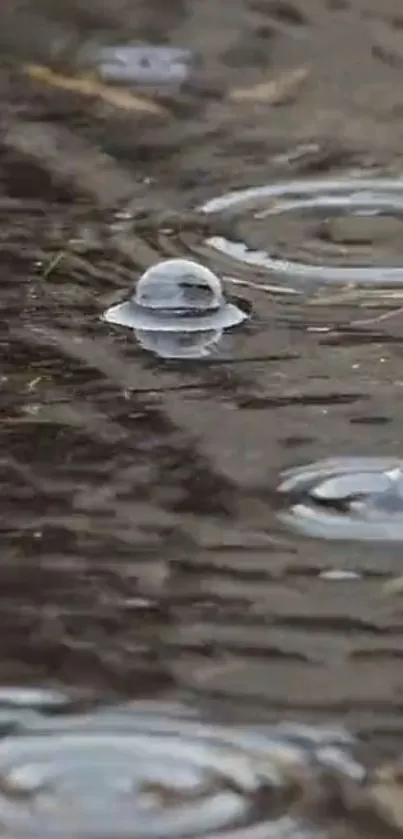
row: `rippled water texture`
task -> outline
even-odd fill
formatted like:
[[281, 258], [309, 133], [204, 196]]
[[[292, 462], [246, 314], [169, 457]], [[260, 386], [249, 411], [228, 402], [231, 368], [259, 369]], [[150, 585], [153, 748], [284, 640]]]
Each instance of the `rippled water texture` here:
[[171, 332], [151, 330], [134, 330], [134, 334], [138, 342], [142, 348], [149, 351], [162, 358], [181, 359], [198, 359], [208, 357], [214, 351], [221, 340], [224, 330], [209, 330], [188, 332], [179, 330], [175, 332]]
[[[0, 741], [0, 823], [3, 837], [89, 837], [109, 839], [120, 837], [163, 839], [170, 837], [225, 836], [240, 839], [266, 839], [270, 837], [307, 837], [313, 833], [295, 807], [303, 795], [303, 786], [326, 770], [340, 772], [360, 786], [366, 776], [364, 770], [350, 754], [354, 741], [345, 731], [287, 724], [240, 729], [216, 726], [201, 721], [187, 709], [164, 703], [132, 703], [80, 713], [46, 715], [46, 696], [33, 696], [29, 690], [24, 704], [24, 691], [10, 691], [9, 701], [2, 699], [14, 730]], [[33, 699], [37, 701], [28, 714], [26, 707]], [[54, 696], [50, 696], [47, 703], [52, 707]]]
[[306, 180], [278, 183], [236, 191], [208, 201], [201, 209], [206, 213], [224, 213], [234, 218], [250, 212], [255, 220], [267, 219], [268, 242], [264, 249], [255, 249], [242, 240], [232, 241], [222, 236], [208, 237], [207, 245], [241, 263], [262, 267], [288, 281], [310, 280], [318, 282], [398, 285], [403, 282], [403, 266], [373, 265], [372, 254], [368, 254], [368, 264], [340, 266], [326, 262], [325, 256], [310, 265], [309, 256], [300, 261], [278, 253], [280, 249], [270, 242], [270, 221], [287, 214], [320, 215], [323, 220], [333, 216], [394, 216], [401, 219], [403, 211], [403, 181], [387, 179], [351, 180]]
[[380, 540], [403, 541], [403, 462], [397, 459], [349, 457], [345, 458], [324, 460], [307, 466], [289, 470], [284, 473], [279, 491], [288, 497], [290, 509], [280, 513], [281, 519], [309, 535], [335, 539]]

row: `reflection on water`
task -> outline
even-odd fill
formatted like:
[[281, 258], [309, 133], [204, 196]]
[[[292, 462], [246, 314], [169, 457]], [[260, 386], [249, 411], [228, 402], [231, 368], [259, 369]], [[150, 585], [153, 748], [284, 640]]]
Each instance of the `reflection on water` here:
[[[401, 218], [403, 210], [403, 181], [387, 179], [355, 179], [351, 180], [339, 180], [293, 181], [236, 191], [210, 200], [199, 209], [206, 213], [224, 213], [234, 219], [246, 213], [252, 213], [252, 226], [268, 218], [267, 241], [262, 249], [248, 244], [241, 239], [234, 241], [222, 236], [211, 236], [205, 241], [208, 246], [238, 262], [263, 267], [287, 281], [312, 280], [318, 282], [353, 283], [394, 285], [403, 283], [403, 271], [402, 266], [374, 265], [372, 248], [363, 251], [361, 264], [337, 265], [337, 257], [346, 257], [346, 251], [340, 231], [333, 236], [339, 247], [321, 246], [318, 257], [313, 248], [306, 247], [299, 259], [289, 258], [284, 251], [284, 243], [288, 239], [280, 225], [279, 246], [273, 237], [273, 223], [290, 214], [300, 213], [306, 218], [318, 213], [326, 220], [334, 216], [353, 218], [359, 216], [368, 222], [369, 231], [361, 231], [361, 241], [371, 246], [376, 238], [376, 228], [373, 217], [390, 217], [394, 231], [393, 217]], [[330, 240], [329, 230], [324, 234], [324, 229], [317, 227], [311, 234]], [[334, 262], [329, 261], [333, 249], [337, 253]], [[351, 245], [354, 239], [349, 235], [346, 240]]]
[[107, 309], [103, 317], [107, 322], [132, 328], [137, 339], [142, 347], [163, 358], [193, 359], [206, 357], [215, 349], [226, 329], [242, 322], [247, 316], [243, 310], [225, 299], [221, 282], [214, 273], [197, 263], [186, 260], [173, 259], [164, 261], [148, 269], [141, 277], [130, 300]]
[[279, 514], [281, 518], [309, 535], [333, 539], [383, 540], [401, 541], [403, 537], [403, 482], [402, 461], [396, 459], [351, 457], [327, 460], [286, 471], [278, 491], [287, 496], [290, 509]]
[[133, 330], [136, 338], [142, 348], [149, 351], [162, 358], [179, 359], [198, 359], [208, 357], [217, 347], [223, 335], [224, 330], [217, 329], [197, 332], [188, 332], [179, 330], [176, 332], [171, 332], [148, 330]]
[[92, 712], [49, 716], [38, 709], [29, 715], [23, 709], [24, 689], [22, 689], [18, 724], [10, 735], [0, 739], [0, 821], [3, 837], [87, 837], [111, 839], [121, 837], [163, 839], [170, 837], [226, 836], [241, 839], [266, 839], [270, 837], [308, 837], [317, 833], [298, 804], [304, 799], [304, 788], [315, 780], [319, 790], [329, 772], [349, 780], [360, 789], [367, 773], [353, 755], [354, 740], [343, 730], [292, 724], [238, 728], [225, 727], [202, 722], [195, 714], [182, 707], [163, 703], [130, 703], [119, 706], [100, 707]]

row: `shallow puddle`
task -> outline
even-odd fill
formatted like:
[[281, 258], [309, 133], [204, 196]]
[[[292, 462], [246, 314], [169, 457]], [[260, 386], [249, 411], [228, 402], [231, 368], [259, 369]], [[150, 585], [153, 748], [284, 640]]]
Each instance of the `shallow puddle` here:
[[[1, 74], [3, 115], [0, 156], [1, 378], [0, 749], [0, 833], [7, 839], [308, 839], [384, 839], [402, 828], [399, 772], [370, 773], [403, 751], [401, 566], [402, 512], [402, 266], [403, 184], [399, 167], [402, 127], [399, 70], [374, 58], [368, 32], [380, 22], [357, 7], [307, 0], [303, 16], [293, 3], [233, 2], [230, 10], [214, 1], [105, 3], [102, 12], [80, 9], [95, 48], [75, 57], [92, 79], [68, 79], [43, 68]], [[200, 281], [175, 288], [161, 276], [154, 299], [137, 297], [145, 271], [167, 259], [196, 261], [219, 279], [214, 295]], [[363, 73], [346, 121], [330, 89], [344, 93], [358, 72]], [[346, 47], [351, 32], [366, 41], [360, 58]], [[337, 115], [343, 137], [327, 142]], [[363, 94], [378, 109], [371, 124]], [[381, 20], [400, 39], [401, 25]]]

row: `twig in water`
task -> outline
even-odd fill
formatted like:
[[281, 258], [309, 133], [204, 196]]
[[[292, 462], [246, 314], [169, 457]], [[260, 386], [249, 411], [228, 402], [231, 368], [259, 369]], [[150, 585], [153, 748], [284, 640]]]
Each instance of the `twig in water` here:
[[295, 289], [284, 286], [279, 286], [275, 285], [254, 283], [253, 281], [245, 280], [225, 275], [222, 279], [227, 282], [238, 285], [255, 289], [263, 292], [284, 294], [289, 295], [300, 295], [303, 293]]
[[42, 274], [42, 279], [46, 280], [58, 265], [65, 256], [65, 251], [59, 251], [50, 261], [46, 267]]
[[127, 91], [123, 91], [103, 84], [93, 79], [80, 77], [70, 77], [55, 73], [47, 67], [39, 65], [26, 65], [22, 68], [31, 79], [43, 82], [49, 85], [88, 97], [97, 97], [115, 107], [130, 111], [141, 111], [157, 115], [165, 115], [169, 113], [166, 108], [144, 97], [139, 96]]
[[284, 71], [277, 78], [260, 83], [247, 88], [238, 88], [234, 89], [229, 92], [229, 97], [232, 101], [241, 102], [239, 101], [264, 102], [273, 106], [277, 106], [286, 104], [295, 99], [309, 75], [310, 71], [305, 66]]
[[371, 325], [379, 322], [387, 320], [396, 315], [403, 312], [403, 306], [389, 311], [372, 318], [363, 319], [359, 319], [351, 321], [350, 324], [352, 326]]

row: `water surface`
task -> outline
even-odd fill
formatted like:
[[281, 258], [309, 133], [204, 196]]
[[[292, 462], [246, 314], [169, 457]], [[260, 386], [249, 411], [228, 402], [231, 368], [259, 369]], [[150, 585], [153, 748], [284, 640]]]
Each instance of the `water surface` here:
[[[387, 540], [331, 539], [328, 519], [322, 537], [296, 531], [279, 517], [284, 499], [277, 493], [284, 472], [330, 459], [377, 458], [400, 463], [403, 449], [401, 267], [403, 263], [400, 199], [402, 131], [399, 24], [390, 0], [379, 15], [371, 2], [291, 5], [235, 1], [229, 10], [214, 1], [85, 5], [77, 0], [72, 11], [43, 3], [44, 25], [34, 31], [49, 47], [47, 21], [57, 18], [63, 31], [104, 32], [104, 44], [138, 43], [170, 44], [202, 55], [203, 85], [166, 96], [163, 111], [125, 110], [28, 77], [17, 65], [1, 67], [2, 122], [0, 171], [1, 343], [1, 448], [0, 683], [5, 687], [85, 693], [87, 703], [144, 702], [151, 715], [118, 727], [104, 716], [100, 738], [76, 710], [50, 703], [44, 714], [37, 695], [32, 708], [1, 708], [4, 821], [20, 820], [20, 833], [45, 836], [67, 812], [96, 839], [100, 787], [104, 830], [125, 832], [137, 812], [158, 837], [163, 813], [173, 832], [204, 823], [207, 835], [232, 831], [293, 836], [316, 810], [317, 790], [302, 739], [288, 738], [287, 749], [303, 748], [307, 799], [293, 811], [280, 792], [259, 795], [269, 769], [257, 773], [256, 750], [273, 747], [273, 726], [292, 722], [315, 731], [348, 730], [370, 751], [373, 765], [397, 757], [402, 748], [402, 622], [399, 590], [384, 587], [402, 574], [401, 545]], [[250, 316], [236, 330], [227, 329], [202, 358], [160, 358], [151, 351], [149, 336], [136, 337], [101, 321], [102, 312], [125, 299], [144, 270], [164, 258], [197, 259], [222, 279], [227, 298], [242, 297]], [[276, 196], [284, 211], [267, 201], [205, 213], [199, 207], [235, 191], [306, 181], [360, 182], [360, 214], [345, 213], [345, 196], [334, 190], [332, 206], [284, 208], [302, 195]], [[358, 827], [351, 808], [338, 820], [340, 801], [330, 797], [320, 809], [325, 836], [387, 836], [387, 826], [376, 827], [373, 815]], [[282, 103], [233, 97], [233, 91], [258, 84], [279, 95], [278, 78], [299, 67], [308, 68], [307, 84]], [[167, 702], [190, 706], [203, 728], [203, 739], [180, 723], [172, 723], [168, 768], [156, 719], [168, 720]], [[243, 258], [253, 252], [304, 265], [301, 282]], [[332, 473], [316, 484], [315, 512], [345, 498]], [[258, 746], [250, 734], [235, 745], [223, 736], [222, 727], [264, 726]], [[376, 195], [363, 183], [372, 178], [395, 179], [394, 187]], [[133, 774], [133, 752], [144, 756], [146, 790]], [[211, 246], [218, 239], [240, 244], [240, 259]], [[218, 752], [204, 738], [205, 725], [220, 727]], [[371, 283], [357, 287], [354, 270], [371, 268]], [[98, 772], [106, 754], [113, 754], [113, 774]], [[375, 525], [361, 510], [358, 522], [361, 535]], [[324, 264], [340, 277], [343, 284], [325, 281]], [[373, 274], [396, 280], [377, 288]]]

